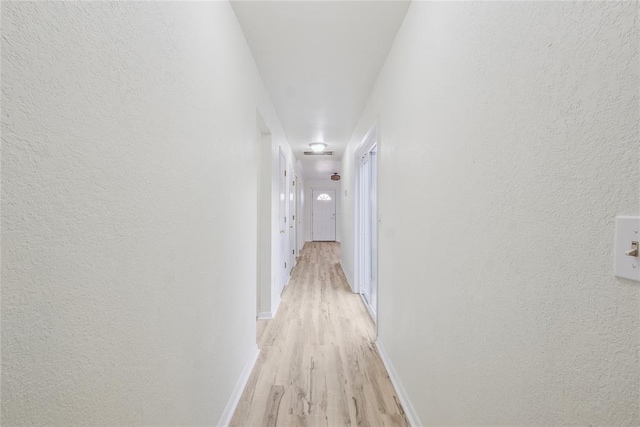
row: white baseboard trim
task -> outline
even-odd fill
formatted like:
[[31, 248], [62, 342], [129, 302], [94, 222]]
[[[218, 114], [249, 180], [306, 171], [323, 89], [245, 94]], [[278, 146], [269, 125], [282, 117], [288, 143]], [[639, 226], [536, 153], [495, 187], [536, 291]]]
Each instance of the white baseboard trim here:
[[358, 293], [355, 289], [353, 285], [353, 281], [352, 280], [347, 273], [340, 260], [339, 265], [342, 270], [349, 286], [353, 293]]
[[379, 338], [378, 338], [375, 343], [378, 352], [389, 375], [389, 377], [394, 387], [407, 419], [411, 427], [423, 427], [414, 409], [390, 360]]
[[259, 312], [257, 315], [257, 320], [270, 320], [274, 318], [276, 314], [280, 304], [281, 300], [281, 298], [280, 298], [276, 301], [274, 309], [271, 311]]
[[245, 387], [248, 381], [258, 357], [260, 352], [259, 348], [256, 345], [254, 352], [245, 365], [225, 408], [218, 422], [218, 427], [227, 427], [230, 423], [241, 397]]
[[279, 297], [275, 303], [274, 307], [271, 312], [272, 316], [271, 318], [274, 318], [277, 313], [281, 301], [281, 297]]
[[374, 323], [374, 324], [377, 323], [377, 316], [375, 312], [371, 306], [367, 301], [362, 293], [359, 293], [360, 296], [364, 305], [368, 312]]

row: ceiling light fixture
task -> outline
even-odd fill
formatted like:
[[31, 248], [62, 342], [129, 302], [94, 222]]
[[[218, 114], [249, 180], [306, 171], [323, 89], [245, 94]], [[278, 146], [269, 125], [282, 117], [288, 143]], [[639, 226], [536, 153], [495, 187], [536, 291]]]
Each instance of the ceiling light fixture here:
[[326, 149], [327, 144], [319, 142], [309, 144], [310, 148], [311, 146], [312, 151], [318, 153], [324, 151], [325, 147]]

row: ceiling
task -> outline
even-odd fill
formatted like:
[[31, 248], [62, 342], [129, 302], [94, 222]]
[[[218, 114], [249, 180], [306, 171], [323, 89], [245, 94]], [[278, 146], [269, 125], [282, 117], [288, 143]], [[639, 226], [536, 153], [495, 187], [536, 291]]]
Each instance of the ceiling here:
[[[275, 107], [290, 145], [297, 158], [301, 160], [306, 178], [327, 178], [331, 173], [340, 171], [340, 159], [365, 105], [371, 90], [406, 13], [409, 1], [239, 1], [231, 2]], [[325, 142], [328, 150], [334, 151], [334, 156], [303, 156], [302, 151], [309, 151], [310, 142]]]

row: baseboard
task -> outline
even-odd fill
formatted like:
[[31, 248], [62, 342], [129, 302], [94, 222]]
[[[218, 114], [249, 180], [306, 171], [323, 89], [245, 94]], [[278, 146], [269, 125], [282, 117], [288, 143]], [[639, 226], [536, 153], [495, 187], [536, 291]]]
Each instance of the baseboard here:
[[385, 367], [386, 368], [399, 400], [405, 413], [405, 415], [411, 427], [421, 427], [422, 425], [414, 409], [390, 360], [379, 338], [375, 342], [376, 347]]
[[277, 313], [282, 298], [280, 296], [276, 302], [275, 302], [273, 310], [271, 311], [272, 317], [270, 318], [274, 318]]
[[230, 423], [243, 392], [251, 374], [260, 352], [259, 348], [256, 345], [254, 352], [245, 365], [225, 408], [218, 422], [218, 427], [227, 427]]
[[280, 305], [281, 299], [280, 297], [276, 302], [273, 310], [271, 311], [259, 312], [257, 315], [257, 320], [270, 320], [274, 318]]
[[339, 264], [341, 268], [349, 286], [353, 293], [359, 293], [354, 289], [353, 285], [353, 282], [349, 276], [348, 275], [344, 267], [343, 266], [341, 261], [340, 260]]
[[375, 325], [376, 322], [377, 324], [377, 316], [370, 304], [367, 302], [363, 294], [361, 294], [363, 293], [359, 294], [365, 307], [367, 310]]

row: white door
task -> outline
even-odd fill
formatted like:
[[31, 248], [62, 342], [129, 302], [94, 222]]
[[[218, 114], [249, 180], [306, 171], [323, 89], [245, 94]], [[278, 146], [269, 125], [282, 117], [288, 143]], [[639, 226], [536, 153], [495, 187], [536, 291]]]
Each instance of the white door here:
[[336, 241], [336, 209], [335, 190], [312, 190], [312, 241]]
[[289, 195], [289, 242], [288, 249], [289, 259], [288, 270], [289, 276], [295, 264], [295, 257], [297, 254], [295, 253], [296, 243], [296, 222], [295, 220], [296, 216], [296, 212], [295, 187], [297, 184], [297, 177], [290, 180]]
[[287, 204], [286, 199], [286, 185], [287, 181], [286, 172], [286, 161], [283, 153], [280, 150], [279, 167], [280, 174], [279, 185], [279, 214], [278, 218], [279, 224], [279, 235], [280, 261], [278, 277], [279, 279], [280, 293], [288, 281], [288, 267], [289, 261], [288, 252], [287, 231], [288, 225], [286, 208]]

